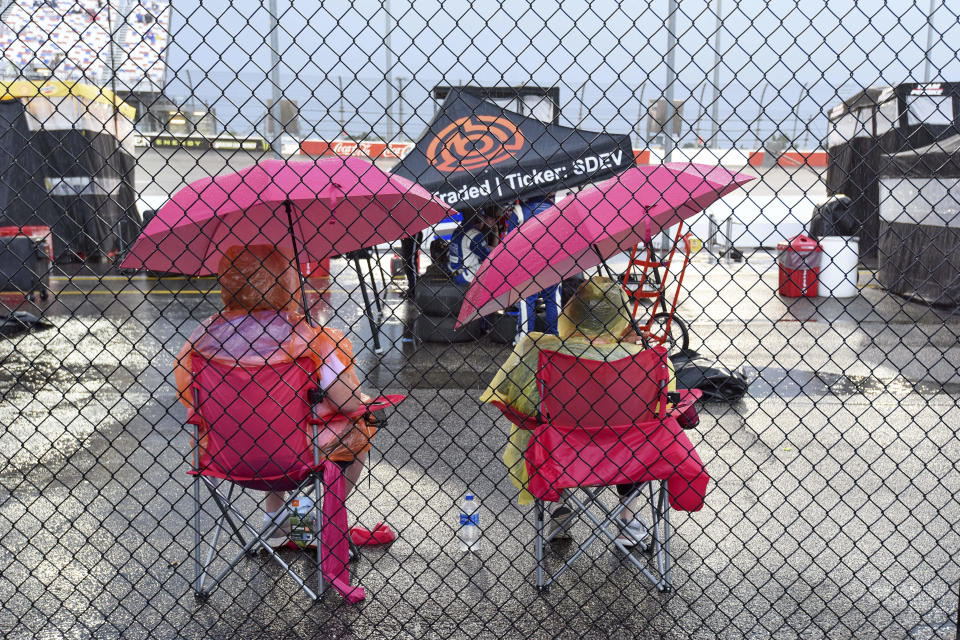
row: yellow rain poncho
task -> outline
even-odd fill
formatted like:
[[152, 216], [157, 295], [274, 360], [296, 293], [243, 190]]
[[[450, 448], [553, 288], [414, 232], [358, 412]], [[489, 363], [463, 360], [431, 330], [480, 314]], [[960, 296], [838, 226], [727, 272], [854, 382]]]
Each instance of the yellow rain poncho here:
[[[564, 307], [558, 322], [559, 336], [533, 332], [522, 337], [480, 398], [484, 403], [499, 403], [527, 416], [537, 415], [540, 400], [536, 382], [536, 372], [540, 350], [545, 350], [558, 352], [589, 360], [612, 361], [635, 355], [643, 350], [632, 329], [625, 293], [618, 283], [604, 277], [596, 276], [585, 281]], [[511, 481], [520, 491], [518, 502], [523, 505], [533, 503], [533, 497], [525, 488], [528, 478], [523, 456], [530, 438], [530, 431], [511, 425], [509, 439], [503, 456]], [[671, 369], [670, 389], [675, 387]]]

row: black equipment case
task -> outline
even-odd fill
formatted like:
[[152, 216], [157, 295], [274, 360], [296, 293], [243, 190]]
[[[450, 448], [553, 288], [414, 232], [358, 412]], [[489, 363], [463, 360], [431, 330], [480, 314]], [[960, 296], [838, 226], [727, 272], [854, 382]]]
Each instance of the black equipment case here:
[[32, 300], [47, 300], [49, 292], [50, 260], [44, 243], [27, 236], [0, 237], [0, 293], [19, 293]]

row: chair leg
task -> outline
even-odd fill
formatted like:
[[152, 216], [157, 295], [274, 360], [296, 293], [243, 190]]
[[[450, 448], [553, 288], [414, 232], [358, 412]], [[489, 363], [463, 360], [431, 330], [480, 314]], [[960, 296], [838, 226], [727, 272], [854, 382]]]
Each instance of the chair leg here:
[[[607, 508], [597, 499], [597, 495], [593, 490], [584, 488], [585, 492], [591, 497], [593, 504], [596, 504], [605, 515], [606, 519], [602, 521], [581, 502], [575, 495], [571, 495], [571, 499], [581, 508], [585, 516], [593, 522], [595, 528], [594, 535], [602, 534], [610, 540], [640, 572], [656, 586], [659, 582], [659, 578], [653, 575], [648, 568], [635, 557], [622, 543], [617, 540], [617, 536], [609, 530], [615, 519], [624, 509], [623, 503], [611, 510]], [[582, 552], [585, 548], [586, 544], [580, 548], [575, 556]], [[634, 498], [639, 494], [639, 490], [633, 494]], [[592, 535], [588, 542], [592, 542]], [[571, 563], [574, 557], [567, 564]]]
[[231, 505], [232, 493], [234, 487], [231, 483], [230, 489], [226, 497], [208, 478], [202, 478], [208, 488], [215, 503], [222, 513], [221, 522], [225, 520], [230, 526], [240, 545], [246, 547], [247, 543], [234, 519], [231, 516], [229, 506]]
[[544, 590], [543, 564], [544, 542], [544, 506], [542, 500], [536, 499], [535, 504], [536, 530], [535, 546], [536, 568], [536, 584], [539, 591]]
[[664, 570], [662, 559], [662, 546], [661, 529], [662, 511], [659, 503], [661, 495], [660, 488], [654, 489], [654, 482], [647, 482], [649, 493], [649, 501], [651, 512], [651, 538], [650, 551], [656, 567], [657, 577], [655, 585], [658, 590], [662, 590], [662, 581]]
[[200, 477], [195, 475], [193, 491], [195, 509], [193, 526], [194, 530], [194, 556], [195, 572], [194, 591], [196, 596], [200, 596], [204, 595], [202, 590], [203, 584], [202, 576], [204, 572], [201, 566], [202, 562], [201, 538], [200, 529], [200, 512], [201, 508], [200, 495]]
[[662, 500], [664, 495], [665, 483], [661, 482], [661, 485], [654, 495], [653, 484], [651, 482], [651, 507], [654, 509], [655, 517], [653, 528], [655, 537], [653, 550], [658, 574], [658, 579], [656, 586], [659, 591], [664, 591], [664, 585], [665, 566], [664, 557], [664, 540], [662, 527], [663, 519], [663, 511]]
[[667, 488], [666, 481], [661, 481], [661, 498], [660, 503], [662, 510], [662, 518], [664, 525], [664, 572], [663, 576], [664, 590], [668, 591], [672, 590], [671, 571], [671, 560], [670, 543], [672, 532], [670, 521], [670, 508], [667, 493]]
[[[217, 575], [211, 578], [211, 583], [215, 585], [220, 583], [248, 552], [257, 547], [264, 549], [271, 557], [307, 594], [311, 599], [315, 600], [319, 597], [315, 593], [271, 547], [265, 543], [263, 537], [270, 532], [275, 525], [272, 523], [264, 525], [259, 531], [246, 521], [243, 516], [232, 504], [228, 504], [225, 509], [237, 518], [243, 527], [251, 532], [253, 536], [231, 562]], [[288, 508], [292, 497], [285, 502], [284, 509]], [[216, 488], [208, 485], [214, 492]], [[293, 494], [299, 494], [299, 490]]]
[[[550, 576], [547, 585], [551, 584], [555, 581], [573, 565], [580, 556], [586, 552], [593, 543], [600, 535], [599, 527], [595, 526], [586, 540], [581, 543], [575, 553], [566, 560], [561, 568], [555, 573]], [[565, 495], [576, 508], [576, 513], [584, 515], [595, 522], [597, 522], [588, 511], [588, 504], [599, 504], [600, 508], [606, 511], [604, 507], [598, 502], [598, 494], [589, 488], [582, 488], [589, 498], [586, 503], [580, 501], [572, 491]], [[608, 522], [612, 522], [614, 517], [622, 511], [623, 506], [616, 508], [612, 515], [608, 512]]]
[[[199, 582], [199, 588], [202, 592], [204, 582], [206, 578], [206, 570], [211, 564], [216, 553], [218, 547], [220, 535], [222, 533], [224, 520], [228, 520], [233, 528], [242, 546], [245, 543], [228, 514], [223, 508], [218, 499], [218, 494], [214, 492], [213, 496], [216, 503], [221, 507], [222, 515], [217, 521], [214, 530], [213, 540], [209, 543], [209, 547], [206, 559], [203, 564]], [[231, 483], [226, 498], [226, 503], [229, 504], [233, 493], [234, 487]]]
[[316, 569], [318, 577], [317, 592], [317, 599], [323, 596], [325, 586], [322, 565], [323, 556], [322, 553], [322, 515], [320, 507], [321, 503], [321, 484], [319, 474], [314, 474], [314, 506], [316, 554]]
[[669, 591], [671, 587], [670, 574], [671, 570], [670, 549], [669, 545], [671, 532], [669, 519], [670, 513], [666, 481], [661, 481], [660, 485], [655, 494], [651, 483], [650, 491], [651, 501], [651, 510], [653, 515], [652, 534], [652, 554], [657, 568], [657, 579], [654, 584], [659, 591]]

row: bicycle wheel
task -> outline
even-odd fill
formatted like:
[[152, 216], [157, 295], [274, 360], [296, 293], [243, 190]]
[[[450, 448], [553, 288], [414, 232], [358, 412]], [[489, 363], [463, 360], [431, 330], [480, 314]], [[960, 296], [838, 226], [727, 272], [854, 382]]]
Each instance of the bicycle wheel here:
[[[685, 322], [679, 316], [674, 315], [670, 325], [670, 332], [666, 340], [666, 344], [670, 353], [675, 353], [688, 350], [690, 341], [689, 330]], [[666, 326], [671, 314], [667, 312], [661, 312], [653, 316], [651, 320], [650, 331], [656, 335], [661, 335], [665, 332]]]

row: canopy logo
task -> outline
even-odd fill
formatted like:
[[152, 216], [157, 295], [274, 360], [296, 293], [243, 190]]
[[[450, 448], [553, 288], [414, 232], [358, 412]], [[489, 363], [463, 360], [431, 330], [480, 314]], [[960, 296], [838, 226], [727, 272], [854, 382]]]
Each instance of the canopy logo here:
[[939, 96], [943, 94], [943, 88], [941, 83], [929, 83], [925, 84], [919, 84], [911, 90], [910, 95], [918, 95]]
[[481, 169], [507, 160], [513, 157], [523, 148], [524, 138], [514, 123], [507, 119], [494, 116], [475, 115], [457, 119], [441, 131], [429, 144], [426, 151], [427, 160], [440, 171], [452, 172]]

